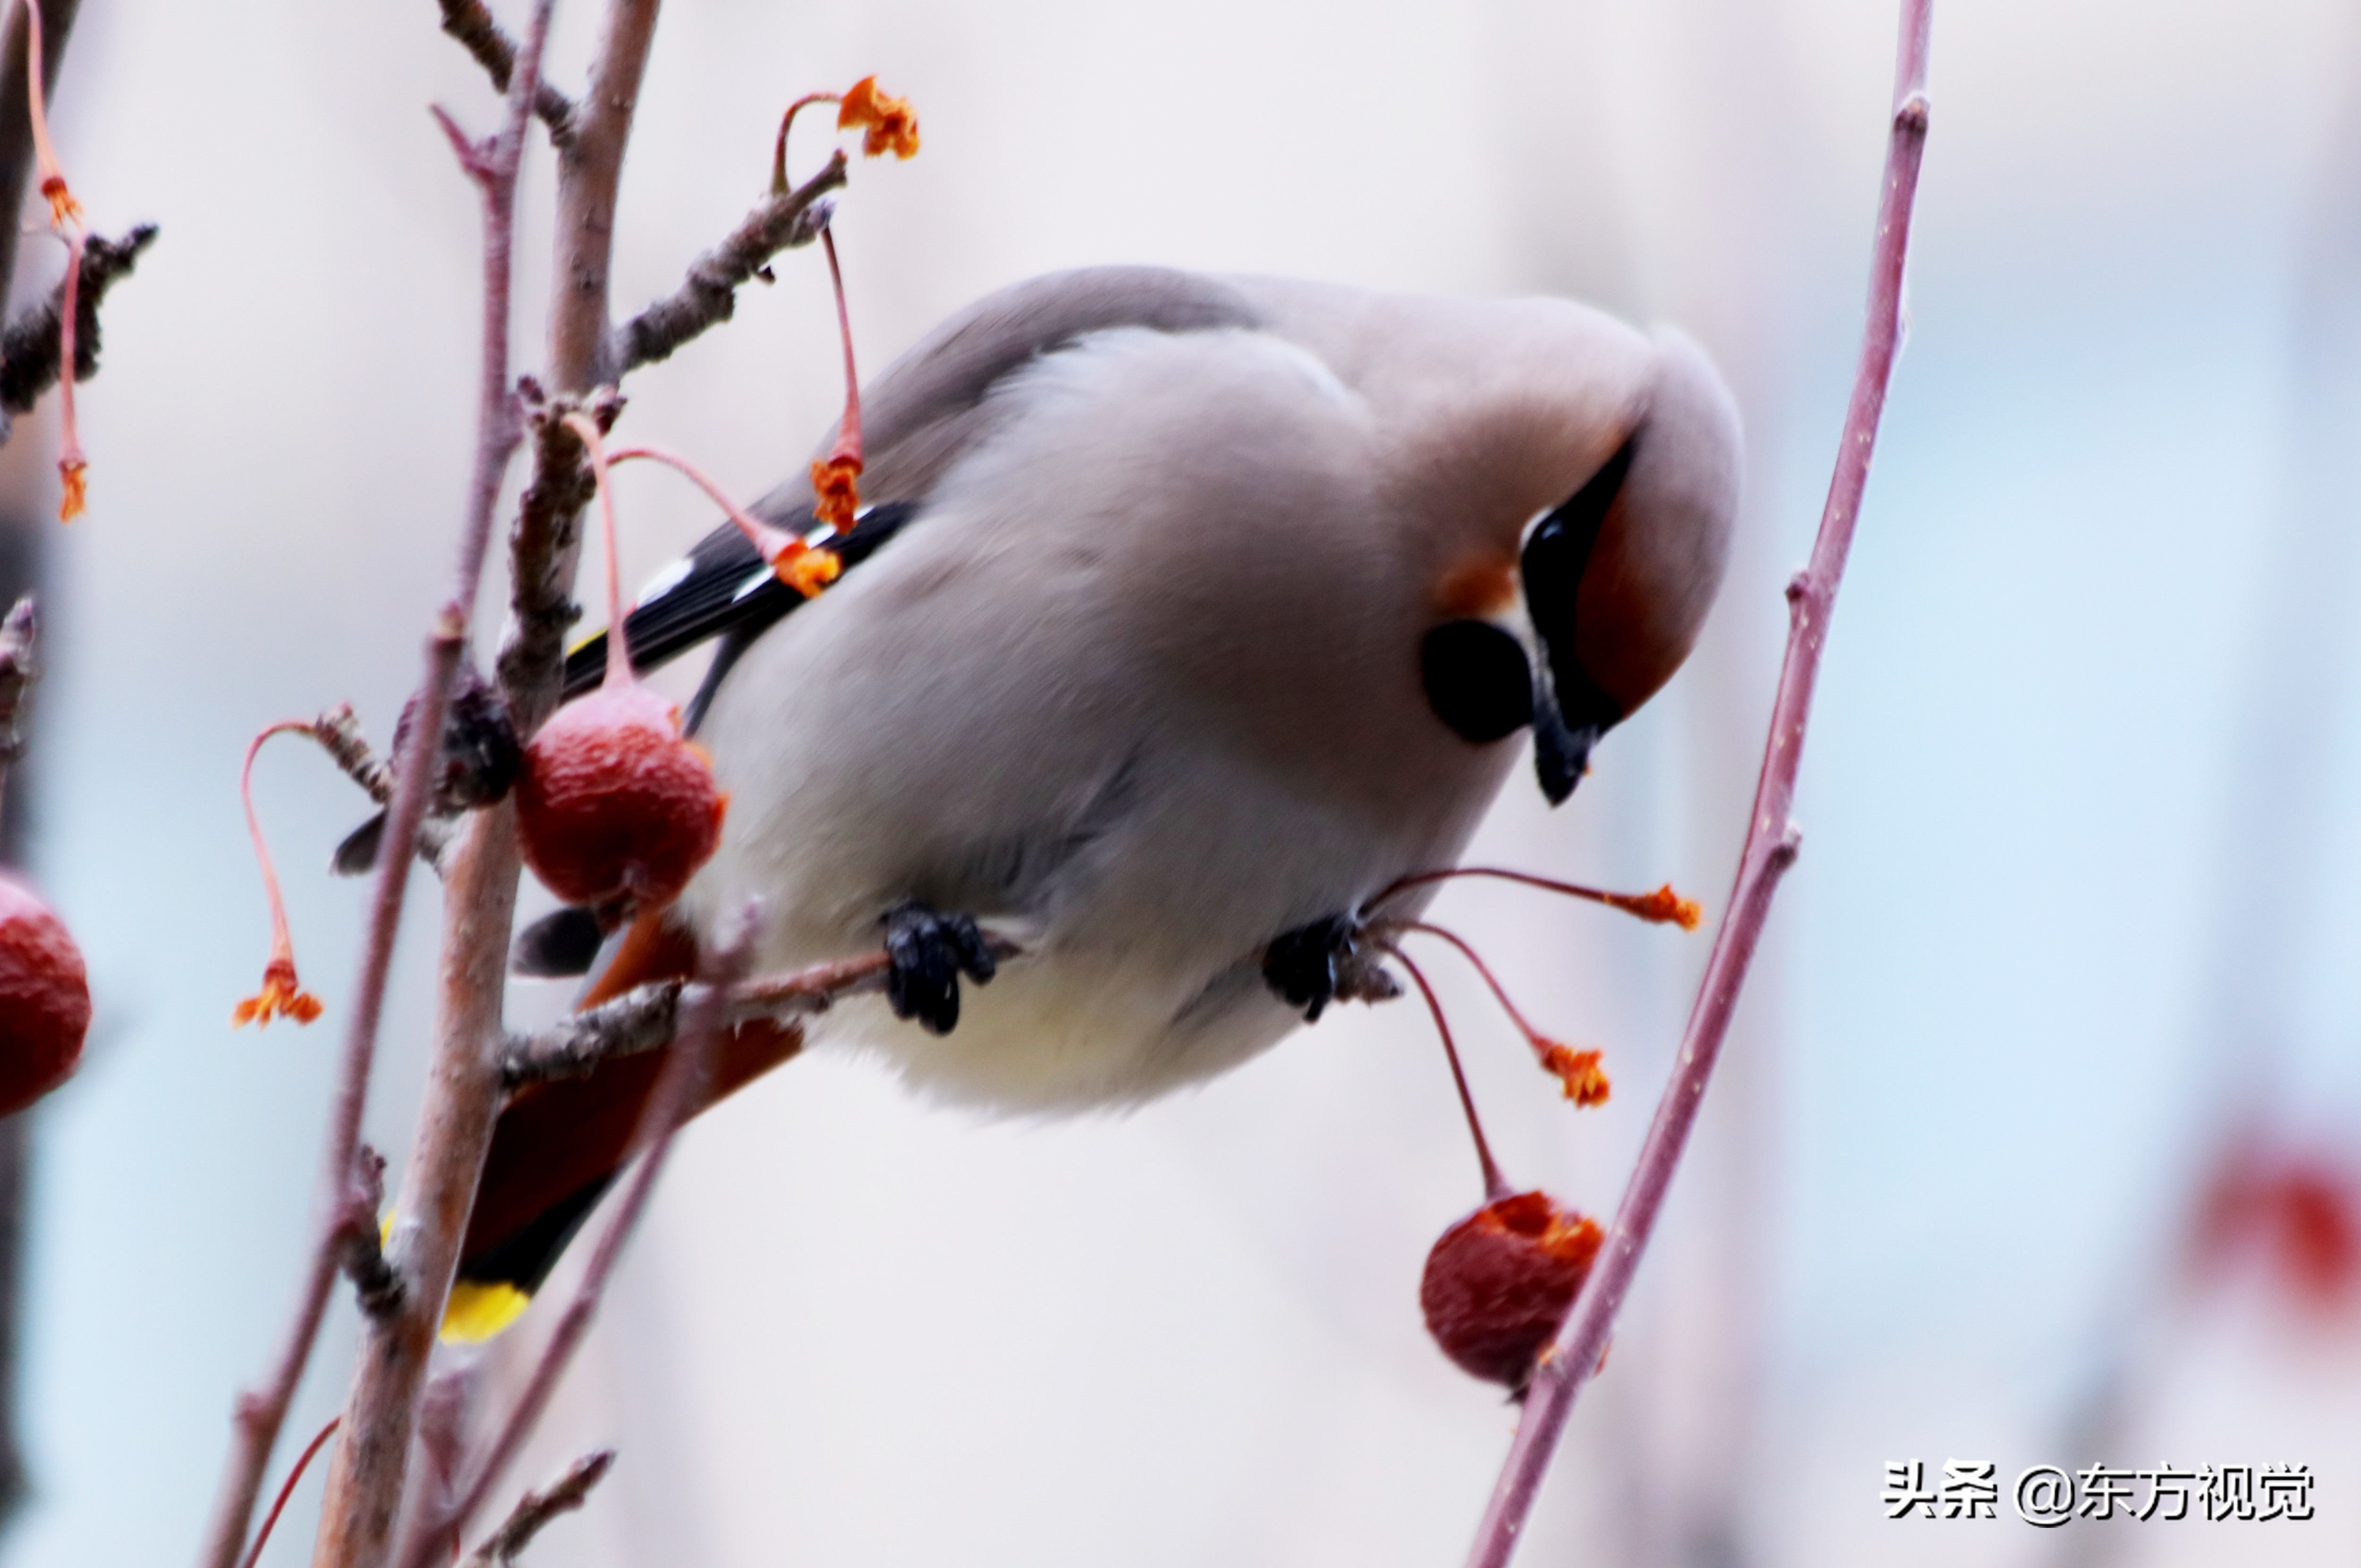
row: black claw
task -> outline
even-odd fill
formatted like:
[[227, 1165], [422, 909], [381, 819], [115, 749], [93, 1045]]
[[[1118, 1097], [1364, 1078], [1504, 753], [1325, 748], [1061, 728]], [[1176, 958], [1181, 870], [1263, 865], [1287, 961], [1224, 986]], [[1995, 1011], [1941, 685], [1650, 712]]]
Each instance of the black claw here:
[[947, 1035], [956, 1026], [960, 1013], [959, 976], [963, 972], [979, 985], [990, 981], [996, 972], [996, 963], [973, 919], [966, 915], [943, 915], [917, 901], [906, 901], [883, 916], [888, 959], [887, 997], [896, 1017], [916, 1020], [931, 1034]]
[[1340, 961], [1346, 965], [1358, 953], [1357, 925], [1349, 916], [1334, 916], [1284, 933], [1268, 946], [1263, 959], [1263, 974], [1273, 992], [1291, 1007], [1302, 1009], [1307, 1022], [1316, 1022], [1340, 989]]

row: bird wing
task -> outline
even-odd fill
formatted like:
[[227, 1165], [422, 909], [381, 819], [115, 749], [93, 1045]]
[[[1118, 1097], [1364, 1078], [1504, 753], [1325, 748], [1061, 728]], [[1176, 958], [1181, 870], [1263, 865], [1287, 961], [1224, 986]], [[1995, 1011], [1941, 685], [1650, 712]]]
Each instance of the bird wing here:
[[[863, 394], [864, 468], [861, 486], [872, 506], [841, 538], [813, 537], [813, 499], [807, 474], [799, 472], [752, 505], [753, 514], [836, 552], [847, 571], [858, 566], [917, 516], [946, 468], [987, 435], [1002, 411], [988, 394], [1006, 378], [1040, 357], [1093, 333], [1126, 326], [1181, 333], [1254, 324], [1260, 315], [1237, 289], [1217, 280], [1167, 269], [1129, 267], [1079, 269], [1032, 280], [989, 297], [939, 327], [887, 368]], [[635, 669], [653, 669], [718, 636], [727, 639], [687, 716], [692, 729], [722, 675], [752, 640], [802, 603], [801, 596], [774, 576], [735, 525], [724, 523], [664, 575], [624, 619]], [[565, 695], [569, 699], [596, 687], [604, 672], [605, 636], [602, 632], [571, 652], [566, 663]]]

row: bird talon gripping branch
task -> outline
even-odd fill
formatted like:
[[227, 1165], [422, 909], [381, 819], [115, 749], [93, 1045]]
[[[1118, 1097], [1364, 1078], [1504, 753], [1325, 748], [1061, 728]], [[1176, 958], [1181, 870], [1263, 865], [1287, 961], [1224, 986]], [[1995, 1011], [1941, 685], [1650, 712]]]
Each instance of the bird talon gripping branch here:
[[883, 917], [888, 959], [887, 995], [893, 1013], [901, 1019], [914, 1019], [930, 1033], [946, 1036], [958, 1025], [961, 1003], [958, 979], [962, 973], [979, 984], [988, 983], [996, 974], [997, 964], [972, 917], [963, 915], [945, 916], [913, 899], [897, 905]]

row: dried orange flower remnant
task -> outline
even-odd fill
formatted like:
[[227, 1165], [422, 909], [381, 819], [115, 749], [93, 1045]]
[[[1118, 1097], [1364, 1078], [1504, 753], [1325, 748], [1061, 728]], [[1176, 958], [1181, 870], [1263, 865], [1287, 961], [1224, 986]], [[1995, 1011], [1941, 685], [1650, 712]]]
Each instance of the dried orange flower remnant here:
[[62, 230], [71, 223], [80, 223], [83, 217], [83, 211], [61, 175], [52, 175], [42, 180], [39, 191], [50, 204], [52, 224]]
[[59, 518], [61, 522], [71, 522], [86, 511], [87, 489], [87, 461], [76, 455], [66, 455], [60, 459], [60, 498]]
[[1702, 911], [1699, 903], [1680, 896], [1668, 883], [1653, 893], [1642, 894], [1608, 894], [1605, 901], [1614, 906], [1650, 923], [1675, 923], [1685, 930], [1696, 930], [1701, 922]]
[[851, 528], [860, 501], [857, 481], [863, 466], [860, 457], [840, 452], [822, 461], [815, 461], [810, 467], [815, 498], [816, 520], [842, 531]]
[[806, 549], [791, 555], [784, 555], [772, 563], [774, 573], [787, 586], [807, 598], [818, 597], [822, 588], [840, 576], [843, 562], [834, 552], [823, 549]]
[[298, 1024], [309, 1025], [324, 1011], [322, 1003], [311, 993], [302, 991], [291, 952], [275, 952], [266, 965], [260, 992], [236, 1003], [232, 1018], [234, 1028], [252, 1022], [261, 1027], [280, 1016], [292, 1017]]
[[920, 150], [917, 121], [907, 100], [892, 97], [878, 91], [874, 75], [862, 78], [842, 96], [837, 123], [839, 130], [859, 128], [865, 129], [862, 150], [867, 157], [878, 157], [890, 150], [899, 159], [907, 159]]
[[1606, 1103], [1610, 1097], [1611, 1082], [1601, 1068], [1602, 1051], [1596, 1049], [1578, 1051], [1554, 1042], [1547, 1044], [1541, 1054], [1541, 1066], [1562, 1082], [1565, 1098], [1574, 1101], [1579, 1108]]
[[272, 938], [260, 992], [238, 1003], [232, 1014], [233, 1028], [252, 1022], [264, 1026], [276, 1017], [290, 1017], [306, 1025], [321, 1015], [323, 1005], [315, 997], [301, 990], [281, 892], [253, 803], [252, 769], [261, 746], [274, 735], [288, 732], [315, 733], [311, 724], [298, 720], [283, 720], [262, 729], [249, 743], [241, 776], [240, 792], [249, 832], [267, 894]]

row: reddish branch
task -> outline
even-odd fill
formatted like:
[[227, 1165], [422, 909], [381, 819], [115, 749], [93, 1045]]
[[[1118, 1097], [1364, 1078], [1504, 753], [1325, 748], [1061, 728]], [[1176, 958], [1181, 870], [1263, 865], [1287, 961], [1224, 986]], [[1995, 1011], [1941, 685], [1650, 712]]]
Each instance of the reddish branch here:
[[0, 624], [0, 795], [4, 795], [7, 772], [22, 756], [25, 744], [23, 730], [24, 707], [41, 673], [38, 659], [38, 618], [35, 599], [29, 593], [18, 598]]
[[610, 1467], [616, 1456], [612, 1449], [597, 1451], [577, 1461], [563, 1476], [543, 1492], [526, 1492], [508, 1519], [468, 1559], [469, 1568], [503, 1568], [522, 1553], [538, 1533], [558, 1516], [582, 1508], [591, 1491]]
[[[436, 1019], [426, 1090], [390, 1251], [409, 1287], [401, 1310], [374, 1330], [364, 1345], [314, 1558], [336, 1568], [380, 1568], [390, 1560], [426, 1370], [503, 1091], [499, 1066], [506, 959], [522, 867], [512, 802], [478, 813], [448, 860]], [[560, 393], [585, 394], [601, 378], [614, 211], [623, 154], [657, 15], [657, 0], [609, 0], [586, 96], [558, 160], [556, 280], [552, 307], [551, 372]], [[506, 380], [508, 243], [511, 232], [515, 170], [549, 7], [541, 0], [533, 35], [511, 78], [507, 129], [469, 165], [486, 190], [487, 292], [481, 453], [516, 438], [516, 411]], [[521, 740], [554, 708], [561, 670], [558, 658], [514, 659], [504, 650], [500, 668]], [[554, 547], [552, 558], [527, 558], [518, 539], [514, 580], [562, 597], [570, 592], [579, 534], [562, 525], [535, 535]], [[479, 466], [481, 512], [471, 519], [470, 540], [488, 536], [492, 501], [510, 446], [500, 445], [499, 466]], [[442, 709], [421, 703], [414, 735], [439, 736]], [[394, 836], [380, 861], [407, 863], [407, 836]]]
[[[372, 1324], [392, 1324], [415, 1315], [418, 1278], [411, 1259], [365, 1256], [352, 1243], [359, 1156], [358, 1135], [414, 839], [429, 796], [443, 716], [474, 611], [500, 477], [518, 440], [518, 416], [508, 386], [509, 271], [514, 179], [528, 109], [523, 92], [511, 93], [506, 126], [471, 169], [487, 189], [486, 323], [478, 452], [453, 598], [439, 612], [429, 643], [412, 747], [401, 757], [363, 955], [337, 1085], [317, 1204], [319, 1234], [291, 1323], [268, 1384], [238, 1404], [232, 1453], [201, 1562], [212, 1568], [229, 1568], [243, 1543], [267, 1460], [312, 1352], [338, 1267], [352, 1267], [373, 1310]], [[346, 1417], [347, 1441], [338, 1446], [330, 1482], [332, 1502], [360, 1461], [381, 1453], [387, 1433], [358, 1409]], [[535, 80], [551, 5], [540, 0], [524, 53], [523, 80]], [[333, 1508], [328, 1519], [342, 1526], [349, 1516]], [[403, 1420], [398, 1442], [407, 1446], [410, 1424]], [[375, 1227], [375, 1204], [370, 1202], [366, 1223]]]
[[1926, 63], [1932, 0], [1904, 0], [1890, 138], [1873, 252], [1868, 313], [1858, 370], [1824, 513], [1808, 565], [1788, 587], [1791, 625], [1765, 750], [1736, 881], [1674, 1068], [1598, 1260], [1531, 1386], [1516, 1436], [1468, 1561], [1471, 1568], [1506, 1568], [1576, 1397], [1599, 1363], [1688, 1138], [1778, 884], [1800, 842], [1790, 816], [1802, 748], [1831, 610], [1852, 538], [1902, 328], [1902, 288], [1910, 220], [1927, 133]]
[[[641, 985], [597, 1007], [574, 1014], [534, 1036], [511, 1037], [500, 1059], [504, 1081], [510, 1089], [545, 1080], [587, 1075], [608, 1059], [664, 1048], [676, 1036], [679, 1020], [702, 1003], [706, 986], [675, 980]], [[725, 1023], [733, 1026], [756, 1019], [784, 1021], [822, 1013], [844, 997], [883, 991], [889, 961], [883, 951], [859, 958], [829, 961], [788, 974], [750, 980], [731, 987], [723, 998]], [[1005, 962], [1022, 954], [1016, 943], [987, 934], [984, 945], [996, 961]]]
[[[488, 73], [496, 88], [505, 94], [511, 87], [516, 48], [480, 0], [439, 0], [443, 30], [467, 49]], [[543, 79], [534, 85], [533, 111], [544, 124], [554, 146], [566, 147], [573, 133], [574, 104], [560, 91]]]

